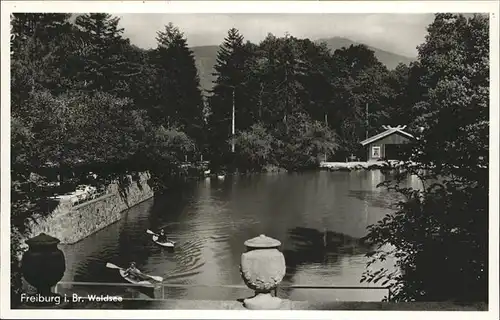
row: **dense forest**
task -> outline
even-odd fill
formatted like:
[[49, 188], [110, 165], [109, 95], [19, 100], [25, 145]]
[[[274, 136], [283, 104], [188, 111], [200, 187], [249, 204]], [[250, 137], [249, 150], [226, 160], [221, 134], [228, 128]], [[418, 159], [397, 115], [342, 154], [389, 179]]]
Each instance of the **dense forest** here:
[[[426, 189], [423, 193], [397, 188], [409, 198], [398, 211], [371, 228], [367, 240], [380, 245], [390, 243], [401, 257], [402, 274], [392, 275], [383, 270], [365, 275], [366, 281], [385, 279], [394, 285], [394, 300], [487, 299], [487, 287], [489, 60], [488, 18], [480, 15], [467, 18], [460, 15], [437, 14], [425, 41], [418, 49], [418, 60], [410, 65], [401, 64], [389, 71], [367, 46], [356, 45], [331, 52], [325, 45], [287, 35], [280, 37], [270, 34], [258, 44], [247, 42], [237, 29], [230, 29], [219, 50], [214, 70], [215, 84], [208, 93], [201, 89], [193, 55], [181, 30], [170, 23], [156, 33], [157, 47], [149, 51], [136, 47], [124, 36], [117, 17], [102, 13], [84, 14], [73, 17], [69, 14], [22, 13], [12, 16], [11, 59], [11, 83], [12, 271], [17, 270], [18, 235], [24, 231], [26, 219], [38, 210], [40, 181], [50, 179], [43, 174], [52, 167], [61, 181], [75, 172], [98, 174], [103, 184], [135, 172], [150, 170], [156, 188], [161, 190], [176, 173], [184, 160], [209, 159], [214, 171], [259, 172], [274, 166], [294, 171], [317, 167], [319, 159], [343, 160], [350, 155], [364, 156], [359, 141], [382, 130], [382, 125], [404, 124], [418, 139], [413, 149], [411, 160], [430, 175], [421, 178], [449, 177], [448, 183]], [[13, 294], [18, 292], [19, 277], [12, 273]], [[378, 251], [370, 253], [376, 258], [384, 254]], [[233, 107], [235, 135], [232, 135]]]

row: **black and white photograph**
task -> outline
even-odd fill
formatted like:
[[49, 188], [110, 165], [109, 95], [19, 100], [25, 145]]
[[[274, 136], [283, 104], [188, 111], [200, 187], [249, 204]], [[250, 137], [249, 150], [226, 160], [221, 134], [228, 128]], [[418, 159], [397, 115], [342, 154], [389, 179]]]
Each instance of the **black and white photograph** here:
[[[465, 313], [479, 319], [498, 319], [498, 4], [494, 1], [450, 1], [433, 7], [432, 2], [401, 1], [398, 8], [387, 2], [314, 2], [196, 2], [2, 1], [2, 216], [2, 318], [107, 318], [104, 308], [123, 318], [264, 318], [339, 319], [339, 314], [319, 311], [374, 311], [359, 317], [387, 317], [383, 311], [401, 311], [388, 317], [425, 317], [425, 311], [449, 311], [454, 319]], [[345, 313], [341, 319], [358, 319], [358, 314]]]

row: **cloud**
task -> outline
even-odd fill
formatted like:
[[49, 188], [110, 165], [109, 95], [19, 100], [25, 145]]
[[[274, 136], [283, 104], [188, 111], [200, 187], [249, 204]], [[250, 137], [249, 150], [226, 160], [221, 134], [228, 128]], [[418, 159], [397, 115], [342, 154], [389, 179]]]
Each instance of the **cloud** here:
[[281, 37], [287, 32], [296, 37], [315, 40], [319, 38], [342, 37], [407, 56], [416, 56], [416, 46], [420, 44], [425, 40], [426, 28], [433, 20], [433, 14], [168, 14], [115, 14], [121, 18], [120, 24], [125, 30], [125, 36], [129, 37], [132, 43], [143, 48], [149, 48], [156, 47], [156, 32], [163, 29], [166, 24], [171, 22], [184, 33], [190, 46], [213, 45], [219, 45], [227, 34], [228, 30], [233, 27], [237, 28], [246, 39], [256, 43], [261, 42], [269, 32]]

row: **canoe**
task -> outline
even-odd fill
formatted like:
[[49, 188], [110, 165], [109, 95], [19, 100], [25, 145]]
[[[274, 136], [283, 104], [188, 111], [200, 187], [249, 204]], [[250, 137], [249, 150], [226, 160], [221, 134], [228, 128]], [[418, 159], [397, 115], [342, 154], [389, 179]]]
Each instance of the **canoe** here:
[[147, 280], [138, 281], [131, 277], [125, 276], [125, 270], [121, 269], [122, 270], [119, 270], [120, 275], [127, 281], [134, 284], [138, 284], [144, 287], [153, 288], [154, 286], [154, 284], [152, 280], [149, 281]]
[[164, 247], [173, 248], [175, 245], [176, 244], [172, 241], [163, 242], [159, 242], [157, 241], [159, 237], [157, 235], [153, 235], [152, 240], [157, 244]]

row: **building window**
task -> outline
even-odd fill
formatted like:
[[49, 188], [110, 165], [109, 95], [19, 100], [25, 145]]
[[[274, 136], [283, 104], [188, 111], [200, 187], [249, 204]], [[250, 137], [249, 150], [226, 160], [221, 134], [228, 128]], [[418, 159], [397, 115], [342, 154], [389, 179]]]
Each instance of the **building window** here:
[[381, 157], [380, 152], [380, 146], [372, 146], [372, 158], [379, 158]]

